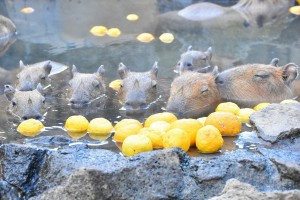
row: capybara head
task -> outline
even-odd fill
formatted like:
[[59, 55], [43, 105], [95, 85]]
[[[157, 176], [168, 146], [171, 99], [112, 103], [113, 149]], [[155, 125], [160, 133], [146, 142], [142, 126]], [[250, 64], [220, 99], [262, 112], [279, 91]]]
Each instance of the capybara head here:
[[99, 97], [105, 93], [105, 88], [104, 75], [105, 71], [103, 65], [101, 65], [95, 73], [79, 73], [75, 65], [73, 65], [72, 69], [72, 73], [73, 77], [69, 82], [70, 87], [70, 91], [69, 93], [71, 106], [74, 108], [81, 108], [86, 106], [93, 100], [94, 100]]
[[224, 100], [228, 101], [232, 101], [237, 103], [243, 106], [254, 106], [259, 103], [264, 102], [277, 103], [285, 99], [293, 98], [293, 94], [289, 86], [295, 79], [298, 75], [297, 68], [298, 68], [296, 64], [292, 63], [287, 64], [281, 67], [277, 67], [278, 62], [279, 60], [275, 57], [269, 65], [263, 64], [249, 64], [241, 66], [236, 67], [225, 71], [219, 74], [216, 78], [216, 83], [221, 96]]
[[43, 89], [40, 83], [35, 90], [29, 91], [21, 91], [17, 90], [10, 85], [5, 85], [4, 88], [5, 86], [4, 92], [7, 98], [10, 102], [9, 107], [9, 112], [23, 120], [26, 120], [31, 118], [38, 119], [42, 119], [42, 115], [45, 110], [45, 99], [43, 95]]
[[38, 63], [30, 65], [24, 65], [22, 61], [19, 62], [21, 70], [17, 76], [18, 80], [17, 85], [17, 89], [21, 91], [27, 91], [34, 90], [37, 86], [40, 83], [43, 87], [51, 83], [51, 81], [49, 77], [48, 77], [51, 71], [52, 67], [51, 63], [50, 61]]
[[215, 83], [215, 77], [218, 73], [218, 69], [216, 66], [211, 73], [186, 72], [182, 75], [178, 77], [173, 81], [171, 85], [170, 96], [167, 103], [167, 111], [172, 112], [179, 117], [192, 117], [192, 118], [201, 116], [205, 115], [214, 110], [221, 100], [220, 96]]
[[175, 71], [181, 75], [183, 73], [187, 71], [196, 71], [210, 66], [212, 55], [212, 48], [210, 47], [204, 52], [192, 50], [192, 46], [189, 46], [186, 52], [182, 54], [180, 59], [177, 64]]
[[127, 111], [136, 111], [146, 109], [150, 103], [156, 99], [156, 95], [157, 77], [158, 69], [157, 62], [155, 62], [151, 70], [147, 72], [132, 72], [122, 63], [120, 63], [118, 71], [121, 79], [122, 79], [121, 86], [120, 91], [119, 89], [118, 96], [120, 101], [124, 106]]

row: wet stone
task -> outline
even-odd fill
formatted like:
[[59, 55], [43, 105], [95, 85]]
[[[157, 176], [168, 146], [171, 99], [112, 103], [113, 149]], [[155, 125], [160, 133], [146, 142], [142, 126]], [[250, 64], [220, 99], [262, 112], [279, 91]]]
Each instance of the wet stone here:
[[273, 143], [277, 142], [282, 139], [289, 138], [298, 138], [300, 135], [300, 122], [299, 124], [300, 116], [300, 103], [291, 103], [287, 104], [272, 104], [260, 111], [253, 113], [250, 117], [250, 121], [253, 126], [257, 129], [259, 137], [266, 141]]
[[11, 200], [20, 199], [20, 194], [18, 194], [18, 192], [13, 186], [9, 184], [5, 181], [0, 179], [0, 199], [7, 200]]

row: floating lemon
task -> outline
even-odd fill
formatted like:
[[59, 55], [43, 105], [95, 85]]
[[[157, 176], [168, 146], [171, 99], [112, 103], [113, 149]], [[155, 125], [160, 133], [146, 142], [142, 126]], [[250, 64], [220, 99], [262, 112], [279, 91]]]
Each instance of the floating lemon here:
[[163, 148], [162, 136], [160, 131], [150, 128], [144, 128], [140, 129], [140, 130], [138, 134], [144, 135], [148, 137], [151, 141], [152, 142], [153, 148]]
[[74, 116], [70, 116], [66, 121], [65, 125], [65, 129], [69, 132], [77, 133], [84, 132], [87, 130], [89, 123], [89, 121], [84, 117], [80, 115], [76, 115]]
[[138, 35], [136, 39], [141, 42], [148, 43], [155, 39], [155, 38], [152, 34], [148, 33], [143, 33], [139, 35]]
[[203, 153], [213, 153], [217, 151], [222, 147], [223, 143], [223, 139], [221, 134], [219, 130], [215, 127], [211, 125], [207, 125], [202, 128], [199, 129], [197, 133], [196, 140], [196, 145], [198, 150]]
[[137, 154], [141, 152], [145, 152], [153, 150], [152, 144], [150, 139], [147, 136], [143, 135], [130, 135], [132, 136], [128, 136], [124, 141], [122, 145], [122, 153], [127, 156], [132, 156]]
[[255, 110], [250, 108], [243, 108], [239, 110], [237, 114], [237, 115], [242, 123], [247, 123], [249, 122], [249, 118], [251, 114], [255, 112]]
[[207, 117], [202, 117], [197, 119], [202, 125], [203, 127], [205, 123]]
[[174, 39], [174, 38], [173, 34], [169, 33], [163, 33], [159, 38], [162, 42], [167, 43], [172, 43]]
[[257, 105], [253, 108], [256, 112], [257, 111], [261, 110], [271, 104], [269, 103], [261, 103]]
[[121, 127], [116, 130], [115, 129], [114, 140], [118, 142], [123, 142], [128, 136], [137, 134], [140, 130], [142, 127], [137, 124], [133, 123], [134, 124], [131, 124], [124, 126]]
[[294, 103], [300, 103], [298, 101], [290, 99], [287, 99], [280, 102], [280, 104]]
[[187, 152], [190, 146], [190, 138], [188, 134], [184, 130], [177, 128], [169, 130], [167, 133], [166, 133], [162, 135], [163, 137], [163, 147], [166, 148], [179, 147], [183, 149], [183, 150]]
[[121, 90], [120, 89], [122, 80], [118, 79], [119, 80], [115, 80], [111, 82], [110, 81], [109, 87], [117, 91]]
[[35, 136], [39, 134], [44, 127], [44, 126], [40, 121], [33, 119], [29, 119], [25, 121], [21, 122], [17, 128], [17, 131], [21, 134], [27, 136]]
[[238, 117], [233, 114], [229, 112], [212, 112], [207, 118], [205, 122], [205, 125], [212, 125], [214, 126], [221, 132], [222, 136], [234, 136], [238, 134], [241, 130], [241, 122], [238, 118]]
[[106, 135], [102, 135], [91, 133], [87, 134], [89, 135], [89, 137], [95, 140], [97, 140], [101, 141], [101, 142], [106, 140], [110, 135], [111, 134]]
[[127, 15], [126, 19], [130, 21], [135, 21], [139, 19], [139, 16], [135, 14], [131, 14]]
[[77, 140], [85, 136], [86, 134], [86, 132], [68, 132], [70, 131], [67, 132], [68, 134], [72, 139], [73, 140]]
[[116, 124], [114, 128], [116, 132], [119, 128], [132, 124], [137, 124], [141, 129], [143, 126], [138, 120], [134, 119], [122, 119], [121, 121]]
[[113, 128], [111, 122], [104, 118], [96, 118], [92, 120], [91, 120], [88, 127], [87, 131], [90, 133], [94, 134], [94, 135], [98, 134], [99, 135], [108, 135], [112, 132]]
[[27, 7], [23, 8], [19, 11], [26, 14], [30, 14], [34, 12], [34, 9], [31, 7]]
[[236, 115], [238, 113], [239, 109], [240, 109], [238, 105], [232, 102], [223, 102], [225, 103], [221, 103], [217, 106], [216, 111], [217, 112], [230, 112]]
[[107, 28], [103, 26], [95, 26], [90, 29], [90, 33], [96, 36], [104, 36], [107, 32]]
[[195, 144], [195, 143], [197, 132], [201, 127], [203, 127], [201, 123], [198, 120], [194, 119], [179, 119], [181, 120], [174, 121], [171, 125], [170, 129], [179, 128], [183, 130], [187, 133], [188, 133], [190, 140], [190, 146], [194, 146]]
[[300, 15], [300, 6], [292, 6], [294, 7], [290, 7], [289, 10], [292, 14], [299, 15]]
[[116, 37], [120, 36], [121, 32], [120, 29], [116, 28], [112, 28], [107, 31], [107, 35], [111, 37]]
[[150, 126], [150, 128], [151, 128], [160, 132], [160, 133], [164, 133], [169, 130], [169, 129], [171, 125], [171, 124], [165, 121], [155, 121], [157, 122], [153, 122]]
[[173, 113], [167, 112], [162, 112], [164, 113], [160, 113], [154, 114], [152, 115], [147, 118], [144, 124], [145, 127], [150, 127], [150, 126], [153, 122], [160, 121], [165, 121], [169, 123], [173, 123], [172, 122], [177, 120], [177, 118]]

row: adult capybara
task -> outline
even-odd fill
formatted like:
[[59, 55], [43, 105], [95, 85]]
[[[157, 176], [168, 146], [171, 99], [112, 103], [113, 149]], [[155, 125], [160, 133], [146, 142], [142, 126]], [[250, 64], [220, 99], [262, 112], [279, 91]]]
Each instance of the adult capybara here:
[[223, 100], [227, 101], [231, 101], [239, 104], [242, 106], [250, 107], [254, 106], [259, 103], [264, 102], [277, 103], [285, 99], [293, 98], [294, 96], [290, 86], [298, 75], [297, 66], [296, 64], [292, 63], [287, 64], [281, 67], [276, 67], [279, 61], [276, 57], [270, 64], [248, 64], [236, 67], [225, 71], [221, 73], [216, 77], [216, 81], [217, 87]]
[[157, 89], [156, 87], [158, 82], [157, 78], [158, 70], [158, 66], [156, 61], [150, 71], [144, 72], [132, 72], [122, 63], [119, 64], [119, 69], [118, 69], [120, 77], [122, 80], [120, 89], [118, 93], [118, 97], [120, 102], [124, 105], [126, 111], [131, 112], [139, 111], [147, 108], [150, 104], [152, 102], [157, 98]]
[[179, 117], [197, 117], [205, 115], [213, 111], [216, 107], [221, 101], [221, 99], [215, 83], [215, 77], [218, 73], [218, 69], [216, 66], [211, 73], [206, 73], [190, 72], [186, 72], [182, 75], [178, 77], [172, 82], [171, 87], [170, 96], [167, 103], [167, 111], [172, 112]]

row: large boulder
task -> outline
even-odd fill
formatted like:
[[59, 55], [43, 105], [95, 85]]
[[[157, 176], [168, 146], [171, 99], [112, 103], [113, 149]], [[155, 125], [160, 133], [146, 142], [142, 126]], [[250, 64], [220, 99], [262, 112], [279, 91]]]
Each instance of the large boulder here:
[[299, 138], [300, 136], [300, 125], [299, 121], [300, 117], [300, 103], [290, 103], [288, 104], [272, 104], [260, 111], [253, 113], [250, 117], [250, 121], [258, 131], [258, 135], [264, 140], [269, 142], [274, 143], [278, 141], [283, 138], [290, 138], [288, 137]]

